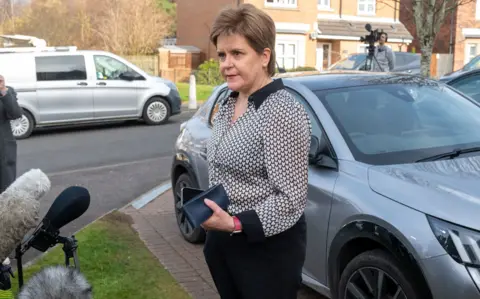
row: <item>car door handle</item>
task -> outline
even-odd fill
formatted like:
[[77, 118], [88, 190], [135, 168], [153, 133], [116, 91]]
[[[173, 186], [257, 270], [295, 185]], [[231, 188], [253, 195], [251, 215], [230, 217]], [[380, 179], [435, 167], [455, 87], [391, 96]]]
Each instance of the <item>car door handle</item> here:
[[77, 85], [83, 86], [87, 86], [89, 84], [85, 82], [78, 82]]
[[101, 85], [103, 86], [108, 85], [104, 82], [99, 82], [97, 83], [95, 84], [97, 85]]

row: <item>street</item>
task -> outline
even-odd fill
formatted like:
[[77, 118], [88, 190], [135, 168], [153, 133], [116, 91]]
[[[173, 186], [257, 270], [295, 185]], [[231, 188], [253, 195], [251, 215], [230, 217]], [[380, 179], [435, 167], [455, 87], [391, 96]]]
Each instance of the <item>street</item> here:
[[[172, 117], [167, 124], [160, 126], [149, 126], [142, 123], [134, 122], [112, 124], [85, 128], [61, 129], [50, 129], [35, 133], [28, 139], [18, 141], [18, 154], [17, 177], [32, 168], [38, 168], [47, 174], [51, 181], [52, 187], [49, 193], [42, 199], [41, 208], [41, 218], [45, 214], [57, 195], [68, 186], [77, 185], [87, 188], [91, 195], [91, 202], [88, 211], [78, 219], [65, 227], [61, 232], [64, 235], [73, 233], [92, 221], [110, 211], [124, 206], [137, 197], [159, 184], [169, 180], [174, 142], [178, 134], [181, 122], [192, 116], [193, 112], [187, 110], [180, 115]], [[27, 260], [33, 256], [35, 249], [26, 256]]]

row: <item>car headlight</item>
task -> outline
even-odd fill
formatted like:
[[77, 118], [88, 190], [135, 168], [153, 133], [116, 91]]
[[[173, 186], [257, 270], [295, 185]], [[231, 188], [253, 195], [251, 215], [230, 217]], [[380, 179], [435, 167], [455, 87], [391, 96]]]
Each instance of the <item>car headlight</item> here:
[[480, 268], [480, 232], [465, 228], [430, 216], [428, 216], [428, 220], [433, 231], [437, 239], [449, 255], [456, 261], [469, 267]]

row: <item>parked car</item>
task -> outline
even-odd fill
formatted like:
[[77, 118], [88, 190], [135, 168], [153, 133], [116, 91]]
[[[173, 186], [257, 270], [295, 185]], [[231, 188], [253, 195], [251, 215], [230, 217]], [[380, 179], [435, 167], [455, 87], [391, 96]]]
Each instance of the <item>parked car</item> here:
[[[394, 72], [413, 74], [417, 75], [420, 74], [420, 54], [411, 53], [407, 52], [394, 52], [395, 56], [395, 67], [393, 71]], [[365, 53], [355, 53], [357, 54], [352, 54], [329, 67], [328, 71], [341, 70], [361, 70], [365, 71], [368, 67], [365, 62], [366, 62], [367, 54]]]
[[480, 103], [480, 69], [473, 69], [473, 70], [446, 77], [439, 78], [439, 81], [443, 82], [451, 86], [465, 94]]
[[442, 80], [450, 80], [455, 78], [467, 72], [478, 69], [480, 66], [480, 55], [478, 55], [471, 60], [460, 69], [456, 71], [449, 73], [446, 74], [441, 77]]
[[35, 128], [41, 127], [92, 123], [136, 119], [143, 119], [147, 124], [154, 125], [164, 124], [172, 115], [181, 113], [181, 100], [175, 84], [168, 80], [149, 75], [138, 67], [126, 60], [109, 52], [99, 51], [78, 51], [75, 47], [33, 48], [5, 48], [0, 50], [0, 73], [6, 78], [6, 82], [16, 90], [19, 103], [24, 112], [22, 118], [12, 121], [12, 130], [17, 139], [27, 138]]
[[[480, 298], [480, 224], [478, 217], [480, 210], [480, 105], [449, 86], [434, 80], [405, 74], [358, 72], [328, 72], [324, 74], [282, 78], [287, 90], [306, 107], [312, 122], [312, 142], [310, 157], [308, 200], [305, 212], [307, 223], [307, 255], [303, 270], [303, 282], [321, 294], [333, 298], [420, 298], [425, 299]], [[182, 213], [181, 190], [185, 186], [204, 189], [209, 187], [206, 147], [211, 134], [213, 117], [220, 103], [230, 92], [225, 84], [215, 89], [211, 96], [192, 118], [182, 124], [175, 146], [171, 175], [177, 222], [183, 237], [190, 242], [204, 242], [205, 232], [201, 229], [192, 230]]]

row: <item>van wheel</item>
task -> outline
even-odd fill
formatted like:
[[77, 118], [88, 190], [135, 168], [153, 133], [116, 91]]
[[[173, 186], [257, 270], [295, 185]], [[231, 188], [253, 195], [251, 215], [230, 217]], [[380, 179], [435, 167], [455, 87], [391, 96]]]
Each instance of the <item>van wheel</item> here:
[[29, 112], [24, 110], [23, 113], [22, 117], [14, 120], [11, 120], [11, 124], [13, 136], [17, 139], [23, 139], [28, 138], [31, 134], [33, 130], [34, 126], [34, 122], [33, 118]]
[[153, 98], [146, 102], [143, 113], [143, 118], [146, 123], [150, 125], [159, 125], [165, 123], [169, 119], [170, 115], [170, 107], [168, 103], [165, 99], [159, 98]]
[[428, 298], [424, 293], [420, 286], [416, 283], [416, 278], [413, 272], [404, 264], [385, 251], [380, 249], [373, 250], [361, 253], [350, 261], [342, 273], [339, 284], [339, 294], [337, 299], [377, 298], [417, 299], [424, 298]]

